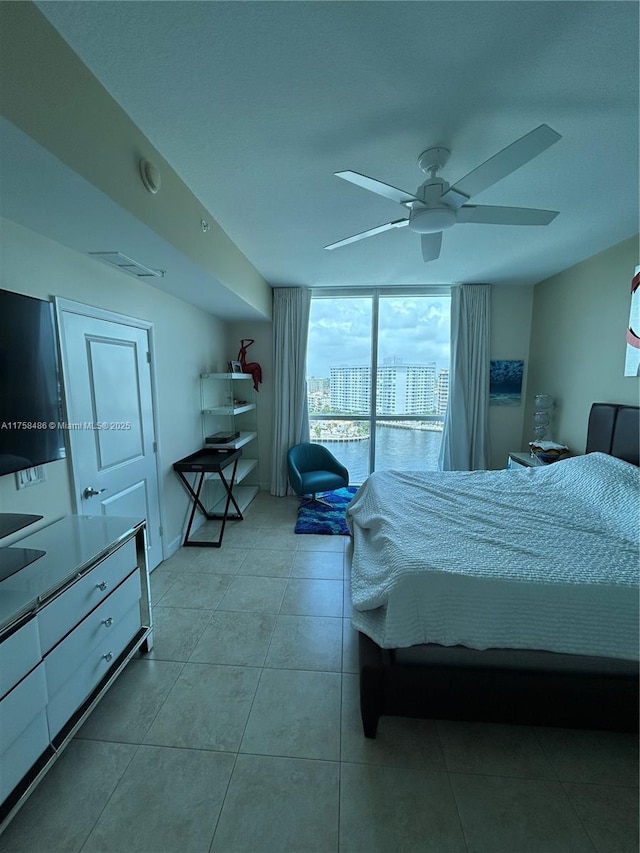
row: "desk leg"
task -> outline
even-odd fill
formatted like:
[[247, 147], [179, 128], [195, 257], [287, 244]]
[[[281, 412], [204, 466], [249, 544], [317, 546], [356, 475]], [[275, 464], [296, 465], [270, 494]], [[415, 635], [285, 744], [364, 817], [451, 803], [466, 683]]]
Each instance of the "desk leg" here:
[[221, 544], [228, 515], [229, 506], [232, 501], [238, 513], [241, 521], [243, 517], [239, 508], [232, 494], [232, 487], [235, 477], [237, 465], [237, 458], [234, 464], [230, 483], [227, 481], [222, 470], [219, 473], [220, 478], [225, 488], [227, 494], [224, 511], [222, 516], [220, 533], [218, 542]]
[[209, 516], [200, 500], [200, 496], [205, 474], [201, 473], [196, 477], [197, 487], [195, 492], [181, 471], [177, 471], [178, 474], [190, 495], [192, 499], [192, 507], [183, 544], [184, 546], [197, 543], [189, 543], [189, 537], [196, 510], [198, 506], [207, 518]]
[[227, 498], [224, 513], [215, 517], [220, 517], [226, 520], [228, 516], [229, 505], [232, 503], [237, 513], [238, 520], [243, 520], [243, 515], [241, 510], [232, 494], [232, 490], [237, 468], [238, 460], [236, 460], [234, 464], [231, 480], [227, 481], [222, 470], [219, 472], [219, 476], [223, 484], [227, 494]]
[[[238, 460], [236, 459], [233, 466], [232, 476], [230, 482], [225, 478], [222, 470], [217, 472], [224, 486], [226, 493], [225, 509], [222, 515], [209, 513], [200, 500], [200, 496], [205, 477], [205, 472], [198, 473], [196, 481], [197, 485], [195, 491], [181, 471], [176, 471], [188, 491], [193, 503], [184, 539], [183, 546], [200, 547], [221, 547], [222, 541], [230, 504], [232, 502], [238, 514], [238, 520], [243, 520], [243, 515], [232, 493], [232, 487], [236, 473]], [[208, 520], [221, 520], [221, 528], [217, 541], [190, 540], [191, 529], [197, 507]]]

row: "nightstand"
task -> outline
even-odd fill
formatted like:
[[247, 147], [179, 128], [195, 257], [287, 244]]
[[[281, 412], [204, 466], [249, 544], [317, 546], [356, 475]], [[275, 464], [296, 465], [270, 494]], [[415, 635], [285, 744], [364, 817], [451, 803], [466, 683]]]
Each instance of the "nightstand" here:
[[530, 452], [510, 452], [508, 455], [507, 469], [511, 470], [523, 467], [542, 467], [543, 463], [538, 460], [535, 456], [532, 456]]

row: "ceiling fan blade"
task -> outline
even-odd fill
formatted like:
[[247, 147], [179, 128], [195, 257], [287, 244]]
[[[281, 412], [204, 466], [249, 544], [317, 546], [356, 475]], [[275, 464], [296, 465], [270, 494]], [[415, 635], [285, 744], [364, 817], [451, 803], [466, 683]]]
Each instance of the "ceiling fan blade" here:
[[465, 205], [457, 210], [457, 223], [466, 223], [508, 225], [548, 225], [558, 215], [557, 211], [499, 206], [481, 206]]
[[407, 225], [409, 221], [408, 219], [400, 219], [357, 234], [324, 247], [325, 249], [330, 250], [364, 239], [394, 228], [399, 228]]
[[511, 144], [502, 150], [451, 186], [449, 190], [441, 197], [459, 207], [467, 200], [480, 192], [496, 183], [537, 156], [560, 139], [562, 136], [544, 123], [537, 128]]
[[439, 257], [442, 243], [442, 232], [435, 232], [431, 233], [425, 233], [421, 235], [421, 242], [423, 261], [428, 262], [436, 259]]
[[337, 176], [354, 184], [398, 203], [408, 205], [419, 200], [416, 196], [394, 187], [353, 171], [348, 170], [334, 173]]

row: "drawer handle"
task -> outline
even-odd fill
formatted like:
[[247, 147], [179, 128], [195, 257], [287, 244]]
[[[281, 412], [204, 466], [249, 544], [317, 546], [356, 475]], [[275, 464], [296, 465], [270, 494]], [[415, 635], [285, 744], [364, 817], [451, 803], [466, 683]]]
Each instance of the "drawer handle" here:
[[105, 582], [103, 581], [97, 584], [96, 583], [96, 588], [101, 591], [105, 591], [109, 585]]
[[111, 626], [113, 622], [113, 618], [112, 617], [108, 617], [107, 619], [102, 620], [102, 624], [107, 628]]
[[107, 662], [111, 661], [113, 657], [113, 653], [110, 651], [108, 652], [102, 656]]

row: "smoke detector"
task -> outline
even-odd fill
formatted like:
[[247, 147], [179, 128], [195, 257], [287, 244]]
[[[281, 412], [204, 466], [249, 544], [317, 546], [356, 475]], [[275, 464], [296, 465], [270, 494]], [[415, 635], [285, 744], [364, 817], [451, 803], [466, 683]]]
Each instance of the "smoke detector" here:
[[139, 168], [142, 181], [145, 187], [150, 193], [155, 194], [158, 192], [161, 186], [161, 175], [159, 169], [150, 161], [143, 158], [139, 163]]

